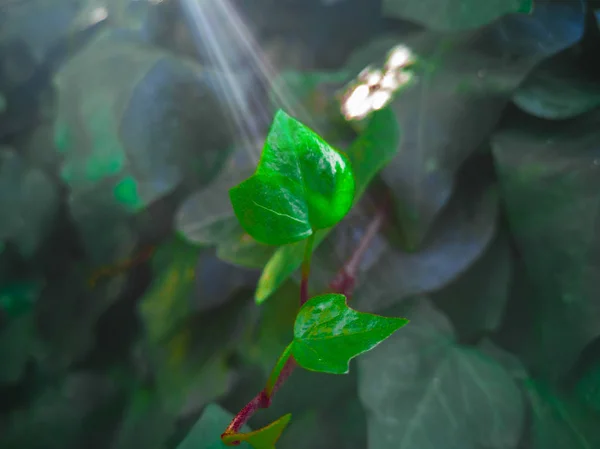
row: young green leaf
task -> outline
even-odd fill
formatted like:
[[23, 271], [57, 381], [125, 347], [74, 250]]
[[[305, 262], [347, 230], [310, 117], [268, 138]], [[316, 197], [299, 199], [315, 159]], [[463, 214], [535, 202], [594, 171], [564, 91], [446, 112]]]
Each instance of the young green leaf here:
[[373, 348], [408, 323], [408, 319], [387, 317], [355, 311], [347, 306], [345, 296], [340, 294], [325, 294], [310, 299], [300, 310], [296, 319], [294, 327], [294, 340], [292, 344], [292, 353], [299, 365], [309, 370], [335, 374], [346, 374], [349, 370], [349, 361], [356, 356]]
[[223, 443], [227, 445], [233, 445], [237, 442], [244, 441], [251, 445], [255, 449], [275, 449], [275, 444], [280, 437], [283, 431], [288, 424], [291, 418], [291, 414], [286, 414], [270, 424], [258, 430], [246, 433], [238, 433], [222, 436]]
[[230, 190], [230, 197], [235, 213], [245, 230], [257, 241], [268, 244], [281, 245], [304, 240], [316, 230], [332, 226], [342, 219], [350, 209], [354, 198], [355, 184], [350, 164], [346, 156], [335, 150], [310, 129], [280, 110], [276, 115], [265, 144], [260, 162], [254, 175]]
[[[401, 133], [395, 113], [391, 109], [387, 108], [373, 113], [365, 129], [357, 140], [348, 148], [347, 153], [352, 165], [356, 185], [355, 190], [355, 202], [359, 199], [375, 175], [396, 155], [401, 138]], [[303, 242], [284, 246], [277, 249], [263, 270], [255, 295], [256, 302], [260, 304], [268, 299], [302, 263], [305, 246]], [[316, 232], [313, 250], [324, 240], [332, 228], [329, 228]]]

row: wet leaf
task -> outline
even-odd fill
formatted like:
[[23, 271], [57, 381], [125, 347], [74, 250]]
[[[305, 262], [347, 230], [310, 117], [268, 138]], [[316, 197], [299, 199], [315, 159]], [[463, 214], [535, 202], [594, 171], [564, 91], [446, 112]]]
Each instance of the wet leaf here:
[[474, 0], [430, 0], [426, 1], [412, 0], [383, 0], [383, 16], [399, 19], [404, 19], [417, 22], [431, 29], [439, 31], [455, 31], [475, 28], [483, 26], [507, 14], [516, 13], [530, 13], [533, 9], [533, 0], [490, 0], [484, 3]]
[[[400, 137], [400, 130], [394, 115], [388, 108], [373, 114], [364, 131], [351, 146], [347, 149], [346, 153], [352, 164], [356, 186], [355, 199], [355, 204], [364, 192], [370, 182], [380, 169], [388, 163], [395, 154]], [[295, 243], [278, 249], [263, 270], [255, 295], [256, 303], [262, 303], [288, 278], [299, 268], [302, 262], [305, 246], [301, 243]], [[322, 242], [330, 230], [324, 230], [315, 234], [314, 249]]]
[[307, 127], [280, 110], [276, 115], [271, 128], [255, 175], [230, 190], [230, 197], [237, 216], [245, 230], [259, 242], [275, 245], [287, 244], [302, 240], [312, 234], [315, 230], [327, 228], [338, 222], [350, 209], [354, 195], [355, 185], [351, 167], [345, 156], [334, 149]]
[[349, 363], [351, 359], [373, 348], [389, 337], [397, 330], [408, 323], [407, 319], [385, 317], [359, 312], [347, 307], [345, 295], [335, 294], [326, 294], [311, 298], [300, 310], [294, 325], [294, 339], [292, 345], [292, 352], [295, 360], [305, 369], [334, 374], [346, 374], [349, 370]]
[[[224, 449], [228, 447], [221, 440], [220, 436], [233, 418], [234, 415], [226, 411], [216, 404], [209, 404], [204, 410], [201, 416], [184, 440], [177, 446], [177, 449]], [[238, 447], [241, 449], [249, 449], [250, 446], [243, 441]], [[248, 426], [243, 427], [244, 432], [250, 432]]]
[[600, 319], [600, 307], [598, 301], [598, 253], [600, 232], [598, 216], [598, 193], [600, 185], [600, 154], [597, 147], [598, 134], [598, 113], [592, 113], [575, 120], [556, 124], [550, 127], [544, 122], [528, 117], [516, 116], [492, 137], [493, 152], [500, 185], [511, 229], [534, 290], [525, 305], [534, 321], [527, 325], [527, 335], [521, 338], [517, 350], [533, 368], [552, 376], [560, 376], [569, 370], [585, 346], [600, 334], [597, 324]]
[[275, 449], [275, 444], [288, 424], [291, 418], [291, 414], [287, 414], [265, 427], [248, 433], [236, 433], [223, 438], [223, 441], [228, 445], [237, 441], [244, 441], [251, 445], [255, 449]]
[[582, 63], [573, 50], [568, 50], [542, 62], [528, 77], [515, 93], [513, 97], [513, 102], [524, 111], [538, 117], [553, 120], [568, 119], [582, 114], [600, 105], [600, 83], [582, 67]]
[[397, 333], [377, 348], [358, 359], [359, 375], [359, 395], [368, 415], [368, 447], [375, 449], [394, 447], [400, 449], [422, 447], [457, 449], [476, 449], [480, 448], [509, 449], [517, 447], [525, 424], [525, 409], [522, 395], [517, 385], [502, 365], [473, 348], [460, 346], [453, 341], [454, 333], [449, 321], [424, 298], [416, 298], [417, 305], [407, 313], [411, 323], [406, 329]]
[[597, 425], [600, 415], [592, 413], [584, 408], [573, 398], [531, 378], [525, 384], [532, 410], [532, 437], [531, 448], [536, 449], [560, 449], [568, 447], [573, 448], [591, 449], [597, 447], [600, 443], [600, 432]]

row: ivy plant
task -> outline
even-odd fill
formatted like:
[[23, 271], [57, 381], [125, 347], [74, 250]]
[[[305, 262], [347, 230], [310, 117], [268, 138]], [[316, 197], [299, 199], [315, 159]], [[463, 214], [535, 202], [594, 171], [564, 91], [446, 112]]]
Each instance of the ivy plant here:
[[332, 147], [313, 131], [280, 109], [276, 114], [267, 137], [260, 160], [254, 174], [230, 190], [230, 199], [237, 218], [246, 232], [256, 240], [267, 245], [283, 245], [306, 241], [301, 271], [302, 275], [299, 294], [300, 306], [294, 325], [293, 339], [280, 356], [265, 386], [233, 419], [220, 437], [225, 445], [236, 445], [243, 441], [258, 449], [272, 449], [292, 417], [287, 414], [261, 429], [243, 433], [242, 427], [258, 409], [269, 407], [274, 394], [297, 366], [313, 371], [334, 374], [348, 374], [350, 360], [376, 346], [409, 321], [403, 318], [385, 317], [353, 310], [348, 306], [346, 296], [335, 292], [309, 297], [308, 282], [315, 232], [336, 225], [352, 208], [356, 188], [352, 166], [346, 155]]

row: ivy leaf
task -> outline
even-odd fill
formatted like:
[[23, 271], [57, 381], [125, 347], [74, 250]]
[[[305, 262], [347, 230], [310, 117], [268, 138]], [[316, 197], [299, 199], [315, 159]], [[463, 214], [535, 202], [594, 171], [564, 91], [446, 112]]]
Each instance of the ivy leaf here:
[[600, 416], [597, 412], [586, 408], [573, 397], [534, 379], [528, 379], [524, 384], [531, 403], [532, 413], [531, 448], [535, 449], [590, 448], [600, 447], [600, 431], [598, 427]]
[[223, 442], [228, 445], [233, 445], [234, 442], [240, 441], [244, 441], [250, 444], [255, 449], [275, 449], [275, 444], [288, 424], [291, 418], [291, 414], [287, 414], [272, 423], [258, 430], [246, 433], [239, 433], [228, 435], [223, 438]]
[[599, 213], [600, 161], [597, 144], [600, 133], [597, 125], [600, 115], [594, 111], [576, 119], [555, 123], [550, 127], [544, 121], [518, 114], [496, 132], [492, 139], [493, 153], [500, 186], [512, 234], [524, 264], [533, 292], [527, 298], [524, 311], [532, 320], [526, 325], [526, 332], [514, 349], [528, 362], [528, 366], [555, 379], [567, 373], [585, 346], [600, 335], [600, 329], [597, 325], [600, 315], [598, 276], [600, 272], [598, 258], [600, 243]]
[[580, 64], [579, 57], [573, 49], [569, 48], [555, 56], [542, 62], [528, 77], [515, 93], [513, 97], [513, 102], [524, 111], [535, 116], [551, 120], [558, 120], [571, 118], [584, 113], [600, 105], [600, 85], [592, 74], [585, 70]]
[[411, 326], [397, 333], [377, 348], [358, 359], [359, 395], [368, 415], [368, 448], [381, 449], [392, 447], [399, 449], [423, 448], [468, 449], [516, 449], [526, 422], [525, 402], [517, 384], [501, 363], [474, 348], [455, 344], [453, 328], [447, 318], [432, 306], [426, 298], [418, 297], [410, 310], [402, 309], [411, 320]]
[[407, 319], [386, 317], [355, 311], [347, 306], [345, 296], [340, 294], [326, 294], [312, 298], [300, 309], [294, 325], [294, 339], [292, 345], [292, 352], [295, 360], [304, 368], [309, 370], [334, 374], [344, 374], [349, 372], [349, 361], [360, 354], [370, 350], [408, 323]]
[[345, 156], [331, 147], [314, 132], [279, 109], [276, 115], [266, 140], [260, 162], [254, 175], [229, 191], [231, 200], [237, 217], [246, 231], [259, 242], [275, 245], [282, 245], [302, 240], [318, 230], [334, 225], [349, 211], [354, 197], [355, 183], [350, 164]]
[[477, 28], [485, 25], [506, 14], [515, 13], [530, 13], [533, 9], [533, 0], [490, 0], [483, 2], [475, 0], [383, 0], [383, 13], [385, 17], [414, 21], [436, 31], [456, 31]]
[[[355, 202], [357, 202], [373, 178], [395, 155], [400, 141], [400, 129], [394, 113], [390, 109], [385, 109], [372, 114], [365, 129], [359, 137], [348, 149], [346, 153], [352, 165], [356, 185]], [[256, 290], [255, 297], [257, 303], [262, 303], [276, 290], [299, 268], [302, 262], [304, 253], [304, 244], [296, 243], [279, 248], [268, 262], [263, 271]], [[313, 248], [317, 247], [332, 229], [327, 229], [316, 233]]]

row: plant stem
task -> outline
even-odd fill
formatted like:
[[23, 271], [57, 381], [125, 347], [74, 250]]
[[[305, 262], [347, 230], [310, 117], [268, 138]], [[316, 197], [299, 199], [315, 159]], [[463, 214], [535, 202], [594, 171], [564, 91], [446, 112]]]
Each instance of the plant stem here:
[[289, 360], [292, 354], [292, 344], [289, 344], [281, 355], [271, 373], [264, 391], [270, 399], [277, 385], [282, 373], [284, 369], [288, 364], [288, 360]]
[[309, 298], [308, 289], [308, 280], [309, 280], [312, 252], [315, 236], [314, 231], [308, 238], [306, 242], [304, 257], [301, 268], [301, 272], [300, 297], [300, 307], [307, 302]]
[[375, 215], [367, 227], [357, 247], [350, 258], [338, 272], [330, 284], [330, 288], [332, 292], [341, 293], [348, 297], [352, 296], [358, 271], [362, 260], [371, 243], [381, 229], [385, 221], [386, 215], [386, 209], [379, 207]]
[[[269, 407], [273, 396], [276, 392], [298, 366], [293, 357], [290, 344], [286, 348], [278, 360], [270, 375], [265, 388], [260, 392], [236, 415], [221, 437], [238, 433], [243, 425], [250, 419], [257, 410]], [[329, 286], [334, 293], [340, 293], [350, 296], [352, 291], [360, 263], [370, 244], [382, 227], [386, 216], [386, 208], [379, 208], [369, 224], [356, 249], [349, 260], [343, 266]], [[301, 269], [302, 275], [300, 290], [300, 302], [302, 306], [308, 299], [308, 283], [314, 237], [314, 233], [307, 239], [304, 257]], [[238, 445], [239, 441], [227, 444]]]

